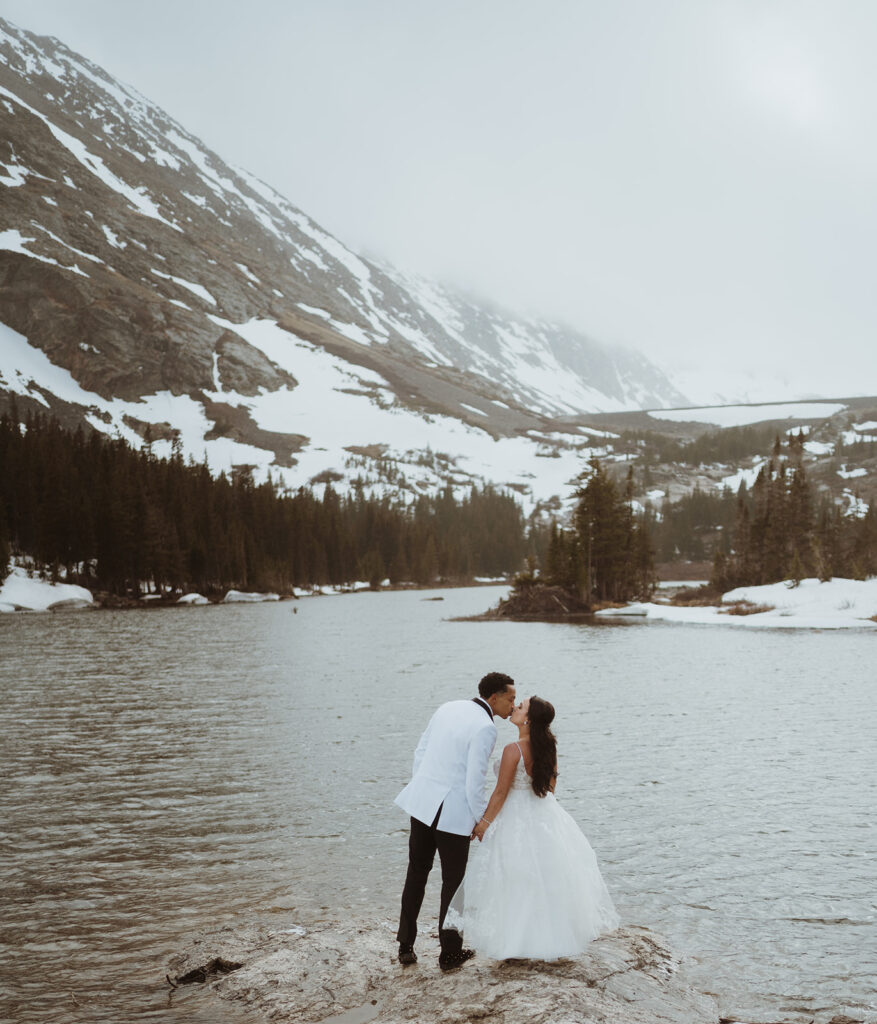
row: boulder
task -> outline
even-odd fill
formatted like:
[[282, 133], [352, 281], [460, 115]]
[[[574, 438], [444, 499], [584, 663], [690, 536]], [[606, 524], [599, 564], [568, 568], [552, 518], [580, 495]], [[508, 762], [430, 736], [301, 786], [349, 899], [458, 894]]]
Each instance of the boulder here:
[[679, 963], [661, 938], [645, 928], [624, 927], [596, 941], [580, 957], [551, 963], [525, 960], [496, 962], [477, 957], [455, 972], [442, 973], [438, 967], [437, 936], [421, 935], [416, 946], [420, 962], [404, 968], [397, 962], [393, 923], [349, 920], [343, 923], [323, 922], [311, 929], [244, 925], [199, 936], [169, 964], [168, 981], [175, 986], [197, 980], [211, 987], [218, 1001], [235, 1000], [255, 1012], [254, 1018], [292, 1023], [340, 1019], [387, 1024], [433, 1021], [443, 1024], [466, 1021], [503, 1022], [539, 1021], [554, 1024], [583, 1024], [600, 1020], [620, 1024], [699, 1024], [719, 1021], [716, 1000], [687, 984]]

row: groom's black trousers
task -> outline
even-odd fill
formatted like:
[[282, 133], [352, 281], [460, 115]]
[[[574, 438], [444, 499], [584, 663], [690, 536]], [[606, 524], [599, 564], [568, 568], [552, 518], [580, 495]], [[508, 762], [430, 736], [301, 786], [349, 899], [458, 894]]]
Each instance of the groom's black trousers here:
[[402, 896], [400, 920], [397, 939], [400, 944], [413, 945], [417, 934], [417, 920], [422, 904], [429, 873], [437, 850], [440, 858], [442, 877], [439, 922], [439, 935], [442, 952], [454, 952], [462, 949], [462, 936], [455, 930], [442, 928], [449, 903], [464, 877], [470, 845], [470, 837], [438, 830], [437, 824], [441, 811], [441, 806], [432, 825], [428, 826], [412, 817], [409, 841], [409, 864]]

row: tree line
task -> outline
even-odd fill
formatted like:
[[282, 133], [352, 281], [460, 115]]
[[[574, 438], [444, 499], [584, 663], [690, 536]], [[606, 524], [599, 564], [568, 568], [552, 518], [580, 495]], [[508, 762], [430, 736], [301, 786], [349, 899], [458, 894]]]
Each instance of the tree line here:
[[[826, 489], [818, 490], [808, 477], [803, 460], [805, 435], [801, 431], [782, 439], [775, 435], [770, 456], [751, 488], [743, 481], [738, 490], [705, 491], [698, 488], [676, 501], [665, 500], [647, 519], [658, 559], [667, 563], [681, 558], [693, 561], [713, 560], [712, 585], [719, 589], [810, 577], [828, 579], [834, 576], [861, 578], [877, 574], [877, 508], [861, 506], [853, 515]], [[853, 442], [848, 448], [863, 455], [871, 454], [873, 441]], [[736, 440], [750, 436], [741, 433]]]
[[697, 560], [713, 557], [711, 585], [718, 590], [814, 577], [827, 581], [833, 577], [862, 578], [877, 575], [877, 507], [861, 506], [853, 515], [828, 492], [818, 492], [807, 477], [803, 459], [805, 437], [801, 431], [785, 439], [775, 438], [771, 455], [750, 489], [743, 482], [736, 495], [728, 488], [714, 494], [697, 489], [676, 502], [665, 501], [659, 514], [649, 506], [635, 513], [633, 472], [630, 468], [623, 486], [594, 458], [579, 482], [571, 527], [565, 529], [555, 523], [551, 527], [543, 573], [544, 581], [578, 593], [587, 603], [625, 601], [647, 597], [655, 587], [654, 554], [669, 562], [681, 557]]
[[655, 431], [626, 431], [621, 434], [621, 442], [632, 452], [639, 454], [639, 463], [643, 473], [643, 485], [649, 487], [651, 467], [668, 463], [688, 465], [734, 464], [746, 458], [761, 454], [770, 448], [775, 436], [775, 427], [768, 425], [747, 425], [708, 431], [690, 440], [680, 440]]
[[184, 460], [178, 446], [170, 458], [157, 458], [147, 446], [139, 451], [120, 438], [109, 438], [96, 431], [65, 430], [50, 416], [32, 413], [20, 424], [14, 408], [0, 418], [0, 581], [8, 571], [9, 557], [26, 556], [38, 571], [112, 593], [138, 595], [144, 590], [197, 590], [209, 596], [230, 588], [287, 592], [293, 587], [349, 583], [355, 580], [428, 583], [514, 573], [524, 562], [530, 545], [521, 508], [512, 496], [489, 486], [473, 487], [463, 500], [456, 499], [450, 485], [434, 496], [422, 495], [411, 504], [366, 494], [361, 486], [342, 496], [327, 484], [321, 497], [308, 487], [289, 493], [272, 480], [256, 485], [249, 473], [213, 476], [206, 465]]
[[95, 431], [64, 429], [50, 416], [31, 414], [20, 424], [14, 408], [0, 418], [0, 582], [12, 557], [26, 557], [37, 571], [117, 594], [194, 589], [211, 596], [229, 588], [289, 592], [290, 588], [358, 581], [427, 584], [514, 573], [528, 557], [545, 581], [578, 593], [588, 603], [647, 597], [655, 583], [654, 560], [713, 558], [712, 584], [720, 589], [808, 577], [877, 575], [877, 509], [852, 517], [828, 495], [815, 492], [803, 465], [803, 435], [775, 441], [771, 456], [752, 487], [714, 493], [697, 490], [659, 510], [635, 508], [633, 470], [620, 482], [595, 458], [579, 479], [570, 525], [526, 523], [516, 499], [487, 485], [458, 500], [451, 487], [408, 503], [367, 494], [361, 484], [342, 496], [327, 484], [321, 496], [308, 487], [289, 493], [271, 479], [257, 486], [247, 472], [214, 477], [206, 465], [184, 460], [178, 448], [166, 459]]
[[751, 490], [742, 487], [738, 496], [732, 535], [728, 542], [716, 546], [711, 581], [714, 587], [723, 591], [736, 587], [815, 577], [825, 581], [837, 576], [844, 578], [865, 578], [877, 574], [877, 509], [870, 505], [860, 514], [850, 515], [826, 493], [818, 496], [807, 477], [802, 458], [803, 444], [792, 437], [785, 449], [778, 437], [771, 457], [761, 470]]

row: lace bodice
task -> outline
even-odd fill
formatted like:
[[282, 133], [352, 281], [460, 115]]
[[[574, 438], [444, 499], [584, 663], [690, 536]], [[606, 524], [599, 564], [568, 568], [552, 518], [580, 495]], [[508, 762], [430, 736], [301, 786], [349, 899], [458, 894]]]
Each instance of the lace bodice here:
[[511, 788], [514, 790], [529, 790], [532, 794], [532, 782], [531, 778], [527, 773], [524, 766], [523, 756], [516, 766], [515, 774]]
[[[523, 756], [521, 756], [517, 763], [510, 791], [530, 791], [532, 794], [532, 780], [525, 770]], [[494, 775], [498, 778], [500, 760], [495, 760], [493, 766]]]

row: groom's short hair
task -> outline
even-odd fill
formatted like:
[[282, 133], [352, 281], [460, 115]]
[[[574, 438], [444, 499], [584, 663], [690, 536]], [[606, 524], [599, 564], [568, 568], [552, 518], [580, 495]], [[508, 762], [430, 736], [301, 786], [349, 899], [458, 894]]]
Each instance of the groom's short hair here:
[[509, 675], [499, 672], [490, 672], [481, 679], [478, 686], [479, 695], [482, 699], [486, 700], [493, 695], [503, 691], [509, 687], [514, 685], [514, 681]]

